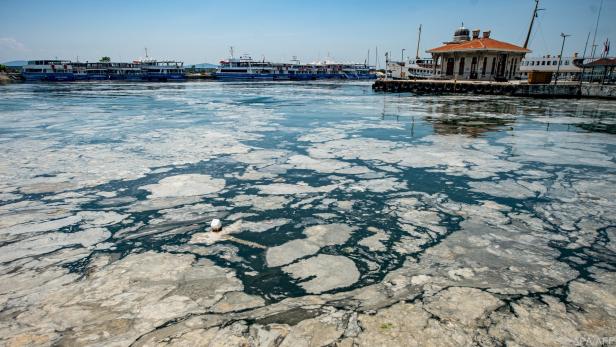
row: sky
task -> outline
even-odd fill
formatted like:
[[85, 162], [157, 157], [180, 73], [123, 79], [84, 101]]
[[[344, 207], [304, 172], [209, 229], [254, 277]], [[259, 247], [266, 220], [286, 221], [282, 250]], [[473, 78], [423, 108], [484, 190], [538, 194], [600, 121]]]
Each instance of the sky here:
[[[453, 32], [463, 23], [469, 29], [491, 30], [494, 39], [521, 45], [526, 35], [535, 0], [442, 0], [438, 1], [414, 0], [248, 0], [211, 1], [207, 0], [130, 0], [52, 0], [1, 0], [0, 5], [0, 61], [55, 58], [94, 62], [103, 56], [109, 56], [115, 61], [130, 61], [144, 57], [146, 46], [151, 58], [181, 60], [189, 64], [208, 62], [215, 63], [229, 57], [229, 47], [233, 46], [236, 55], [249, 54], [254, 60], [289, 61], [296, 55], [303, 63], [327, 59], [343, 62], [365, 62], [370, 49], [370, 63], [374, 64], [377, 46], [381, 65], [388, 50], [394, 59], [400, 59], [404, 48], [406, 56], [415, 55], [418, 25], [423, 25], [420, 49], [420, 56], [429, 56], [425, 51], [451, 39]], [[544, 8], [536, 22], [530, 44], [531, 56], [560, 53], [561, 31], [570, 34], [565, 45], [565, 55], [583, 52], [588, 33], [592, 42], [600, 0], [541, 0], [540, 7]], [[596, 40], [600, 52], [606, 38], [616, 39], [616, 0], [604, 0]]]

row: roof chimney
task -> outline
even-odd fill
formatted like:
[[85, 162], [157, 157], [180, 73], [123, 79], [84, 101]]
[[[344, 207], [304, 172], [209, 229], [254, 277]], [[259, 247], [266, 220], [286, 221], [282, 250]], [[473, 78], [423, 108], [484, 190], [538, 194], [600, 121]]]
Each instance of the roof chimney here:
[[472, 31], [472, 39], [477, 39], [479, 38], [480, 30], [481, 29], [476, 29]]
[[483, 38], [490, 38], [491, 31], [489, 30], [485, 31], [483, 33]]

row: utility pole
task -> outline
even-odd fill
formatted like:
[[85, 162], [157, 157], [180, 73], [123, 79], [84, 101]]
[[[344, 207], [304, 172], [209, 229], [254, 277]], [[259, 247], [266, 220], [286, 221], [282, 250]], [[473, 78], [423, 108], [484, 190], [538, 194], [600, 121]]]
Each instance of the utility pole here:
[[532, 15], [531, 20], [526, 38], [524, 43], [523, 48], [528, 48], [528, 44], [530, 39], [531, 34], [535, 18], [539, 17], [538, 16], [538, 12], [546, 9], [540, 8], [539, 7], [539, 0], [535, 0], [535, 7]]
[[420, 59], [419, 52], [421, 37], [422, 29], [422, 25], [420, 24], [418, 31], [418, 39], [416, 53], [416, 59]]
[[562, 62], [562, 56], [564, 48], [565, 41], [567, 37], [572, 36], [562, 33], [561, 32], [562, 42], [561, 51], [559, 57], [558, 65], [554, 83], [556, 85], [558, 80], [560, 67]]

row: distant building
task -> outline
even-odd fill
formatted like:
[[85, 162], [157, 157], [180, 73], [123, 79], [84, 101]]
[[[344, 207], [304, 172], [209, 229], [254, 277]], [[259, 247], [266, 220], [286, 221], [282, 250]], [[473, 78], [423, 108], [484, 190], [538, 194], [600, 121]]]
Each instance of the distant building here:
[[600, 82], [603, 84], [607, 83], [611, 84], [616, 83], [616, 74], [613, 72], [616, 68], [616, 57], [612, 58], [608, 57], [604, 57], [584, 65], [584, 68], [591, 71], [591, 81], [596, 82]]
[[502, 81], [520, 77], [520, 64], [525, 55], [529, 50], [519, 46], [490, 38], [490, 31], [484, 31], [480, 38], [480, 30], [472, 30], [472, 38], [468, 29], [461, 26], [454, 34], [453, 41], [445, 42], [443, 46], [438, 47], [425, 51], [431, 53], [435, 63], [433, 75], [437, 78], [465, 80], [493, 80]]

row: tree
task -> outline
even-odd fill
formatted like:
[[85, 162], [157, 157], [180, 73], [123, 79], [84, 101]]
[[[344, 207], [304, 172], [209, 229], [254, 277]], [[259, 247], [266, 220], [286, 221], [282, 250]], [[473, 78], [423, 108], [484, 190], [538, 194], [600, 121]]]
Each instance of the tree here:
[[110, 62], [111, 60], [111, 58], [107, 56], [102, 57], [99, 61], [99, 62], [104, 63]]

